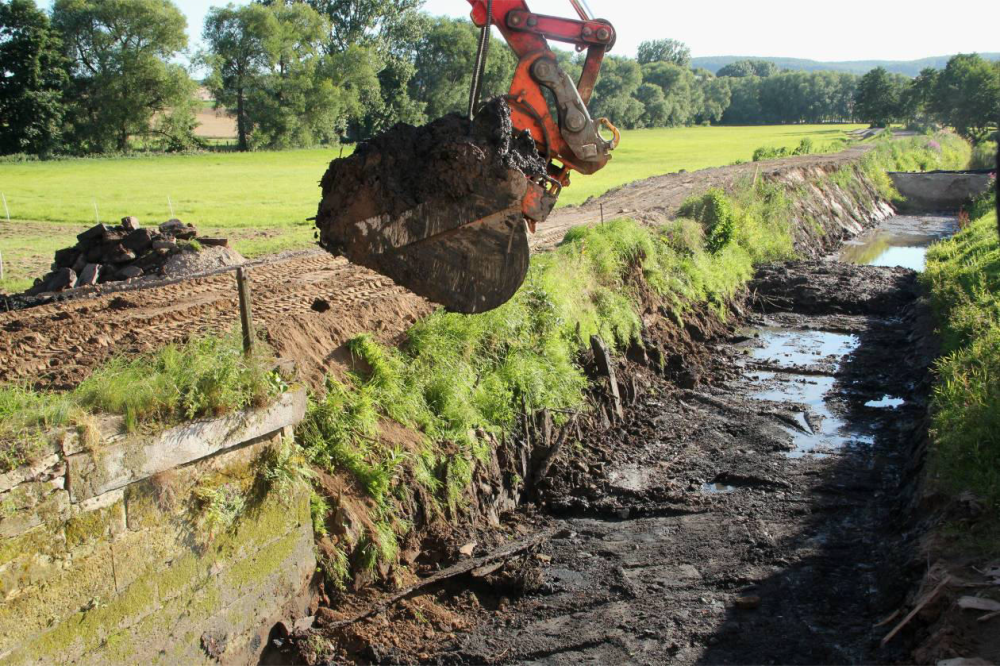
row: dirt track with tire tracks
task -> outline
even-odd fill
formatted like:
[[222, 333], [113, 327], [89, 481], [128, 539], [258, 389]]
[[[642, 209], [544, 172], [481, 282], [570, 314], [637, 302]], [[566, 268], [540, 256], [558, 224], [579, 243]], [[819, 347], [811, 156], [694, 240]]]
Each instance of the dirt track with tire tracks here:
[[[235, 276], [232, 271], [144, 289], [73, 299], [0, 315], [0, 381], [28, 381], [41, 388], [66, 389], [80, 382], [98, 364], [115, 354], [136, 354], [201, 333], [224, 331], [239, 324]], [[344, 343], [353, 336], [366, 331], [389, 343], [396, 340], [411, 324], [433, 311], [433, 305], [378, 274], [320, 251], [262, 263], [251, 270], [254, 320], [281, 356], [296, 361], [305, 380], [314, 384], [346, 357]], [[663, 223], [688, 195], [715, 186], [725, 186], [741, 178], [763, 176], [791, 167], [837, 166], [857, 159], [868, 147], [859, 146], [834, 155], [808, 156], [660, 176], [623, 186], [583, 205], [557, 210], [531, 240], [534, 252], [553, 248], [571, 226], [599, 223], [602, 203], [606, 220], [627, 215], [648, 224]]]

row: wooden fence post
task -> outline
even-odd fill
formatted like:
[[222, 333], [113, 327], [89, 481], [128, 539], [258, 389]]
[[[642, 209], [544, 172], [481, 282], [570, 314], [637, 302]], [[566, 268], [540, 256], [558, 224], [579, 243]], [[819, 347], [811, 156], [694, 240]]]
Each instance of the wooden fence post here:
[[254, 343], [254, 336], [251, 305], [251, 298], [248, 273], [243, 266], [237, 268], [236, 272], [239, 300], [240, 314], [244, 351], [248, 355], [252, 354]]

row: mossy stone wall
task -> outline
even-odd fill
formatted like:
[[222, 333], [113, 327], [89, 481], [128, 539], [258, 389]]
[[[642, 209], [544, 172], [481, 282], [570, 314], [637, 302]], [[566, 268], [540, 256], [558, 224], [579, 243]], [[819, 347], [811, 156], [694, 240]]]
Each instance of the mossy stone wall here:
[[[255, 663], [273, 624], [303, 615], [315, 563], [308, 488], [297, 489], [281, 496], [260, 484], [261, 454], [291, 432], [304, 410], [304, 392], [289, 394], [269, 409], [180, 427], [153, 437], [123, 439], [104, 451], [80, 451], [68, 445], [42, 468], [36, 464], [32, 471], [16, 470], [0, 480], [0, 664]], [[245, 506], [231, 525], [209, 527], [205, 520], [205, 490], [224, 486], [242, 495]], [[89, 456], [80, 469], [128, 481], [98, 495], [92, 479], [75, 480], [66, 458]], [[190, 459], [177, 464], [178, 450], [158, 448], [187, 442]], [[172, 467], [150, 466], [156, 459]]]

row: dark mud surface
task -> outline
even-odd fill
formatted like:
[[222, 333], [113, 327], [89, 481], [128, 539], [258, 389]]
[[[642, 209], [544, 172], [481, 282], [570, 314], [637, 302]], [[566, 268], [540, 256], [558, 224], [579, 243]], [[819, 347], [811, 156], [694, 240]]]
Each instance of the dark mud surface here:
[[[917, 301], [916, 274], [906, 269], [856, 266], [834, 262], [800, 262], [762, 268], [752, 287], [752, 305], [738, 326], [706, 343], [697, 369], [661, 375], [648, 365], [622, 360], [617, 371], [631, 405], [616, 426], [588, 428], [559, 458], [531, 504], [506, 523], [524, 534], [547, 526], [555, 536], [493, 577], [460, 579], [411, 599], [367, 627], [354, 627], [352, 648], [338, 633], [342, 659], [381, 663], [804, 663], [905, 662], [921, 622], [913, 622], [884, 647], [879, 645], [894, 623], [875, 626], [894, 612], [927, 565], [913, 555], [915, 534], [905, 509], [916, 473], [914, 458], [924, 436], [929, 364], [933, 358], [928, 311]], [[420, 629], [403, 642], [397, 634], [411, 632], [415, 617]]]

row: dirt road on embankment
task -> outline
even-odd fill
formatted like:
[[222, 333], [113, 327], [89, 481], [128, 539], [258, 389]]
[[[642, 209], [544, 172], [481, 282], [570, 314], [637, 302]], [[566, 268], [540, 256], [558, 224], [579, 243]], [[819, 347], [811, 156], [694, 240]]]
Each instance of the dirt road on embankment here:
[[[83, 380], [95, 366], [113, 354], [133, 354], [201, 332], [225, 330], [238, 324], [237, 297], [234, 274], [230, 271], [168, 284], [59, 302], [0, 315], [0, 381], [28, 380], [43, 388], [68, 388]], [[433, 305], [373, 272], [318, 251], [259, 263], [252, 271], [254, 318], [282, 356], [295, 360], [307, 381], [318, 383], [328, 368], [336, 368], [349, 338], [363, 332], [372, 332], [385, 341], [393, 341], [417, 319], [431, 313]], [[725, 186], [739, 179], [830, 170], [857, 160], [867, 148], [859, 146], [834, 155], [793, 157], [760, 164], [748, 164], [660, 176], [623, 186], [583, 205], [557, 210], [531, 240], [534, 252], [553, 248], [572, 225], [599, 223], [601, 203], [606, 217], [631, 217], [650, 224], [665, 222], [687, 196], [714, 186]]]

